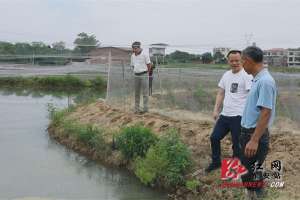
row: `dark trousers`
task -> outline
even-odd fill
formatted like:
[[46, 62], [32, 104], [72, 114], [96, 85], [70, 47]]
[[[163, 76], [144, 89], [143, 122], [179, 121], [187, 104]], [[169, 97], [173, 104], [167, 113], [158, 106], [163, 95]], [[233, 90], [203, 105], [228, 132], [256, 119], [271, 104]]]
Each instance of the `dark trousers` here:
[[[244, 153], [245, 149], [245, 147], [251, 138], [252, 135], [255, 129], [249, 130], [242, 128], [240, 139], [240, 160], [243, 165], [247, 168], [248, 171], [249, 172], [241, 177], [244, 184], [245, 183], [251, 183], [252, 187], [245, 187], [248, 189], [254, 191], [260, 190], [263, 186], [262, 182], [263, 178], [262, 165], [267, 155], [269, 146], [269, 132], [267, 128], [265, 132], [260, 139], [257, 152], [256, 155], [250, 158], [247, 158]], [[255, 185], [255, 187], [252, 186]]]
[[233, 157], [239, 157], [239, 139], [241, 128], [240, 123], [241, 125], [241, 116], [237, 116], [231, 117], [220, 115], [219, 119], [217, 121], [212, 133], [210, 137], [211, 142], [212, 158], [212, 162], [216, 163], [220, 163], [221, 161], [220, 157], [221, 155], [221, 145], [220, 143], [223, 138], [227, 135], [229, 131], [231, 132], [232, 144], [233, 144], [232, 149], [233, 147]]

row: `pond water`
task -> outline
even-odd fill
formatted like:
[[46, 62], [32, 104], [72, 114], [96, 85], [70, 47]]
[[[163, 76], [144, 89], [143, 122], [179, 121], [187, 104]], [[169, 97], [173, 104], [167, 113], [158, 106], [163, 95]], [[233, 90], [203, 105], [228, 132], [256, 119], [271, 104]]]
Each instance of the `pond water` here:
[[[55, 95], [40, 93], [35, 93], [20, 91], [7, 91], [0, 91], [0, 156], [1, 160], [0, 171], [0, 199], [40, 199], [55, 199], [64, 200], [64, 199], [87, 200], [105, 199], [112, 200], [136, 200], [147, 199], [156, 200], [167, 199], [167, 195], [162, 192], [145, 187], [132, 175], [125, 170], [115, 169], [111, 169], [89, 160], [65, 148], [49, 138], [46, 129], [49, 123], [47, 107], [49, 103], [61, 108], [65, 107], [70, 103], [70, 99], [63, 95]], [[77, 97], [77, 100], [82, 98]]]

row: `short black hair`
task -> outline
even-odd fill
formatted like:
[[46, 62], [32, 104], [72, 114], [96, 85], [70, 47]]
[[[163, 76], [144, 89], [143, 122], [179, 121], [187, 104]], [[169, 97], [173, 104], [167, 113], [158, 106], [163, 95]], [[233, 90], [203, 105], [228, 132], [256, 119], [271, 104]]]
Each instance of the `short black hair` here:
[[231, 54], [240, 54], [241, 56], [242, 52], [239, 50], [230, 50], [227, 55], [227, 59], [230, 55]]
[[136, 47], [140, 48], [141, 44], [141, 42], [137, 41], [136, 41], [132, 43], [132, 48]]
[[263, 51], [258, 47], [254, 46], [251, 46], [247, 47], [247, 48], [243, 50], [242, 55], [245, 56], [249, 57], [250, 58], [256, 63], [262, 63], [263, 61]]

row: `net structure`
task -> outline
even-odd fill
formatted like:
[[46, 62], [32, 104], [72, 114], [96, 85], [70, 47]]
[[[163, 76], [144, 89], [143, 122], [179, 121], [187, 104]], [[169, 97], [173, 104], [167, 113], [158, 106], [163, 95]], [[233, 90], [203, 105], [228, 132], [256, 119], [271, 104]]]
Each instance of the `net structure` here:
[[[213, 109], [218, 88], [218, 83], [226, 69], [222, 70], [176, 67], [172, 67], [166, 68], [157, 64], [151, 77], [149, 77], [149, 106], [150, 112], [158, 112], [164, 114], [174, 113], [174, 115], [180, 115], [186, 113], [190, 115], [194, 115], [193, 120], [201, 113], [210, 116]], [[108, 82], [106, 100], [107, 103], [122, 110], [130, 112], [134, 111], [135, 93], [134, 80], [135, 76], [129, 63], [119, 59], [113, 59], [107, 65], [107, 76]], [[287, 124], [292, 127], [299, 127], [300, 121], [300, 77], [292, 74], [272, 73], [276, 81], [278, 92], [276, 118], [275, 124]], [[142, 107], [143, 101], [141, 96], [140, 103]]]

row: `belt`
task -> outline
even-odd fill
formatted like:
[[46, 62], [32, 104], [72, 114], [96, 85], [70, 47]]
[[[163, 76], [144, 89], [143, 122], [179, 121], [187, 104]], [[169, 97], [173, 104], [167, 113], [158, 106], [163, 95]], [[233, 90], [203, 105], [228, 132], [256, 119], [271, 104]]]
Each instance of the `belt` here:
[[[241, 127], [241, 133], [245, 133], [250, 134], [254, 133], [254, 132], [256, 128], [249, 128]], [[267, 127], [264, 134], [267, 133], [268, 133], [268, 129]]]
[[136, 75], [142, 75], [148, 73], [148, 71], [143, 71], [145, 72], [133, 73]]
[[256, 128], [249, 128], [241, 127], [241, 132], [246, 133], [253, 133], [254, 132]]

